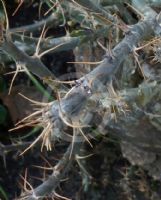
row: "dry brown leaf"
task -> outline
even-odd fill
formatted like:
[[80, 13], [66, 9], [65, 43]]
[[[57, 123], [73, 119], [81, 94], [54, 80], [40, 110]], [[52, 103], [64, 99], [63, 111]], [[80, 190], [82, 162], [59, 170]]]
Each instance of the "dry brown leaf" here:
[[41, 93], [33, 86], [19, 85], [14, 87], [13, 87], [10, 95], [8, 95], [8, 92], [6, 92], [2, 94], [0, 94], [0, 97], [3, 102], [4, 105], [8, 108], [11, 118], [14, 124], [20, 120], [33, 112], [34, 106], [30, 104], [32, 103], [21, 96], [18, 94], [20, 93], [29, 98], [38, 101], [42, 102], [42, 93]]

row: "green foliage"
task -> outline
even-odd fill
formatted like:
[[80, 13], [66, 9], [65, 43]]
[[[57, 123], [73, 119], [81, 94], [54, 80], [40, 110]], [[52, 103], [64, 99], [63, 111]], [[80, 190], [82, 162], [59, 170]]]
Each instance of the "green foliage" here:
[[3, 7], [2, 0], [0, 2], [0, 20], [2, 21], [6, 20], [5, 19], [4, 6]]
[[41, 127], [37, 126], [35, 127], [28, 133], [21, 137], [18, 138], [21, 139], [22, 139], [22, 140], [34, 135], [38, 133], [41, 129]]
[[38, 90], [45, 96], [49, 99], [48, 100], [52, 101], [54, 99], [52, 97], [45, 89], [35, 77], [28, 71], [27, 74], [28, 75], [30, 79], [36, 87], [37, 89]]
[[0, 193], [2, 196], [4, 200], [9, 200], [8, 196], [4, 189], [3, 190], [2, 186], [0, 186]]

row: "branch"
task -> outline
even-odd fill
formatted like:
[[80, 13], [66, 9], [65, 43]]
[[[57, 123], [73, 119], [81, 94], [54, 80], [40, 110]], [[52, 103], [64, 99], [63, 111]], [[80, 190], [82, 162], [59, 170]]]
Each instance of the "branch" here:
[[19, 27], [15, 28], [8, 29], [10, 30], [8, 31], [12, 33], [19, 32], [32, 32], [37, 31], [44, 27], [45, 24], [47, 28], [48, 27], [58, 26], [60, 22], [59, 17], [59, 15], [55, 13], [52, 13], [50, 16], [45, 19], [42, 20], [38, 22], [36, 22], [33, 24]]
[[104, 8], [99, 4], [94, 4], [96, 3], [90, 0], [75, 0], [75, 2], [76, 2], [82, 6], [86, 9], [88, 9], [92, 11], [92, 12], [94, 11], [95, 13], [103, 15], [104, 17], [112, 22], [115, 22], [116, 21], [114, 16], [113, 16], [104, 10]]
[[138, 0], [132, 0], [132, 6], [134, 6], [139, 12], [143, 14], [145, 18], [149, 18], [152, 17], [152, 18], [156, 16], [157, 13], [152, 9], [149, 7], [145, 1], [145, 0], [140, 1]]
[[[49, 52], [52, 53], [63, 51], [67, 51], [73, 49], [77, 46], [78, 46], [81, 40], [80, 37], [70, 37], [66, 36], [64, 37], [56, 38], [52, 38], [42, 39], [40, 43], [40, 53], [49, 49], [53, 48], [54, 49]], [[32, 38], [25, 36], [22, 39], [22, 36], [17, 34], [13, 34], [15, 35], [12, 35], [12, 39], [16, 46], [26, 52], [30, 55], [32, 55], [34, 52], [35, 51], [38, 40], [38, 38]], [[55, 46], [55, 50], [54, 48]]]
[[[78, 117], [80, 113], [87, 103], [87, 100], [94, 94], [98, 92], [102, 92], [104, 87], [103, 84], [109, 83], [111, 79], [116, 72], [120, 65], [127, 56], [133, 51], [135, 47], [142, 38], [150, 34], [153, 34], [156, 29], [161, 28], [157, 22], [155, 16], [153, 19], [147, 20], [142, 21], [135, 25], [130, 27], [128, 32], [126, 33], [124, 38], [113, 50], [113, 57], [106, 55], [101, 64], [97, 66], [94, 70], [77, 81], [78, 82], [68, 93], [65, 97], [61, 99], [60, 104], [65, 115], [70, 119], [76, 117]], [[59, 107], [59, 103], [55, 101], [49, 110], [50, 114], [52, 117], [52, 121], [57, 123], [53, 123], [55, 127], [61, 127], [59, 131], [61, 132], [64, 127], [64, 123], [60, 114]], [[107, 92], [107, 87], [105, 87]]]
[[6, 38], [2, 44], [1, 46], [1, 50], [5, 52], [9, 55], [16, 61], [21, 63], [30, 71], [37, 76], [42, 79], [42, 78], [47, 77], [49, 76], [54, 78], [54, 76], [40, 60], [41, 59], [28, 56], [25, 52], [23, 52], [18, 48], [15, 45], [9, 38], [10, 37], [6, 37]]
[[[49, 194], [54, 193], [55, 190], [60, 183], [61, 179], [62, 179], [69, 169], [74, 160], [76, 155], [79, 154], [81, 147], [82, 143], [77, 143], [76, 145], [75, 143], [73, 150], [72, 148], [72, 144], [70, 144], [67, 150], [62, 158], [53, 169], [53, 171], [52, 175], [49, 176], [46, 181], [45, 181], [31, 192], [30, 194], [25, 194], [25, 199], [30, 200], [34, 200], [38, 198], [42, 198], [46, 195]], [[72, 150], [72, 156], [70, 159], [71, 153]]]
[[[101, 2], [102, 6], [117, 5], [126, 3], [125, 2], [124, 0], [118, 0], [114, 2], [113, 0], [107, 0], [109, 1], [105, 0], [101, 0]], [[144, 2], [150, 6], [155, 6], [156, 7], [161, 6], [161, 1], [159, 0], [147, 0]], [[131, 4], [133, 0], [126, 0], [126, 2], [127, 3]], [[142, 2], [141, 0], [140, 2]]]
[[62, 116], [60, 110], [60, 105], [65, 116], [70, 118], [78, 116], [80, 111], [84, 108], [86, 104], [88, 99], [96, 92], [103, 90], [103, 85], [109, 82], [119, 67], [122, 62], [134, 49], [134, 48], [141, 39], [147, 35], [148, 35], [160, 27], [156, 20], [155, 16], [153, 19], [148, 19], [141, 22], [135, 25], [130, 27], [128, 32], [126, 32], [124, 38], [113, 50], [113, 56], [107, 55], [103, 60], [101, 64], [97, 66], [94, 70], [77, 81], [77, 83], [68, 93], [65, 97], [61, 99], [60, 103], [57, 101], [53, 102], [53, 104], [49, 110], [52, 121], [55, 127], [59, 129], [59, 133], [63, 130], [64, 126], [64, 121], [62, 121]]
[[[109, 27], [104, 27], [95, 32], [88, 32], [84, 31], [83, 35], [75, 37], [76, 36], [70, 37], [66, 36], [64, 37], [56, 38], [52, 38], [42, 39], [40, 43], [40, 53], [49, 49], [53, 48], [54, 49], [49, 52], [55, 53], [56, 52], [65, 51], [73, 49], [83, 43], [90, 40], [91, 41], [96, 40], [98, 37], [107, 35], [109, 30]], [[19, 34], [15, 34], [15, 33], [11, 35], [11, 37], [13, 42], [9, 41], [12, 43], [20, 50], [23, 52], [27, 53], [29, 55], [33, 55], [34, 51], [35, 53], [36, 46], [38, 42], [39, 38], [31, 38], [27, 36], [23, 36]], [[0, 54], [0, 59], [2, 63], [7, 63], [12, 61], [12, 58], [13, 57], [13, 59], [16, 59], [16, 57], [9, 53], [11, 52], [9, 51], [6, 52], [10, 55], [4, 54]], [[12, 56], [12, 57], [8, 57], [10, 56], [8, 55]], [[54, 48], [55, 46], [55, 50]]]

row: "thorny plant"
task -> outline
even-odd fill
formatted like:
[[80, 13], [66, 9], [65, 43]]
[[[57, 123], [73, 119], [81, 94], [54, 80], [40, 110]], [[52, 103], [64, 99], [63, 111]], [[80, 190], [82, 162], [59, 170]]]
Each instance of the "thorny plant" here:
[[[54, 141], [59, 138], [62, 140], [66, 136], [70, 142], [69, 148], [62, 158], [55, 167], [50, 166], [48, 169], [53, 171], [53, 174], [48, 178], [39, 186], [35, 189], [27, 180], [27, 170], [25, 173], [25, 177], [21, 176], [24, 182], [23, 188], [25, 195], [22, 194], [21, 199], [38, 199], [44, 198], [49, 194], [54, 194], [54, 197], [65, 199], [69, 199], [56, 193], [55, 189], [59, 184], [64, 174], [68, 169], [73, 159], [75, 159], [82, 170], [89, 174], [81, 164], [79, 159], [83, 159], [89, 156], [80, 156], [81, 145], [85, 140], [92, 148], [93, 146], [88, 133], [93, 124], [89, 125], [91, 121], [86, 122], [84, 119], [86, 114], [90, 114], [95, 111], [94, 115], [102, 115], [103, 123], [99, 126], [104, 126], [114, 119], [114, 123], [118, 123], [117, 117], [127, 117], [128, 109], [130, 109], [125, 101], [123, 96], [121, 96], [121, 92], [117, 92], [114, 88], [111, 81], [114, 75], [122, 62], [127, 58], [128, 54], [133, 53], [134, 58], [141, 71], [145, 82], [146, 78], [140, 62], [138, 52], [151, 45], [156, 45], [160, 37], [156, 37], [149, 42], [139, 47], [135, 48], [141, 40], [142, 35], [146, 35], [146, 31], [149, 27], [155, 30], [156, 20], [156, 16], [151, 20], [144, 20], [133, 26], [132, 31], [116, 14], [112, 15], [101, 7], [99, 8], [91, 1], [87, 0], [87, 2], [79, 0], [75, 1], [55, 1], [49, 0], [51, 1], [45, 1], [50, 7], [45, 14], [46, 15], [57, 8], [61, 14], [63, 19], [61, 26], [67, 23], [65, 6], [73, 5], [79, 9], [74, 8], [85, 18], [80, 22], [77, 18], [79, 24], [86, 27], [89, 22], [89, 27], [92, 27], [92, 33], [94, 36], [94, 31], [102, 25], [112, 26], [122, 31], [126, 35], [122, 41], [118, 40], [119, 37], [112, 33], [108, 34], [108, 48], [100, 42], [102, 38], [98, 36], [94, 39], [97, 43], [106, 53], [105, 57], [97, 62], [88, 61], [84, 60], [83, 62], [76, 61], [70, 63], [81, 64], [94, 64], [98, 65], [95, 69], [88, 74], [75, 81], [62, 81], [54, 78], [50, 72], [45, 68], [41, 62], [41, 58], [59, 47], [64, 45], [66, 43], [63, 43], [43, 51], [41, 49], [41, 44], [46, 36], [48, 30], [47, 21], [45, 21], [41, 25], [42, 30], [38, 39], [34, 54], [28, 58], [32, 61], [36, 59], [40, 62], [36, 62], [37, 66], [30, 67], [30, 71], [34, 73], [34, 67], [40, 67], [47, 75], [37, 74], [45, 83], [51, 86], [54, 85], [54, 89], [56, 94], [57, 100], [50, 102], [38, 102], [20, 94], [24, 98], [30, 101], [33, 105], [35, 112], [27, 116], [15, 124], [17, 126], [10, 131], [28, 126], [39, 126], [43, 128], [42, 132], [35, 139], [20, 155], [22, 155], [30, 149], [36, 144], [41, 142], [41, 151], [43, 151], [44, 146], [51, 152]], [[24, 61], [25, 53], [18, 57], [11, 50], [10, 52], [16, 64], [16, 68], [9, 89], [9, 95], [11, 92], [12, 86], [17, 74], [20, 72], [30, 73], [28, 69], [28, 60]], [[62, 100], [74, 99], [75, 95], [82, 98], [77, 98], [79, 111], [74, 117], [69, 113], [67, 113], [62, 105]], [[7, 14], [4, 3], [3, 5], [6, 19], [5, 34], [8, 43], [17, 50], [11, 40], [14, 33], [10, 32]], [[63, 97], [63, 93], [58, 85], [62, 86], [62, 84], [70, 84], [72, 88], [65, 91], [65, 95]], [[24, 2], [23, 0], [18, 2], [19, 3], [13, 14], [14, 16], [21, 7]], [[140, 16], [144, 16], [137, 9], [132, 6], [128, 5], [131, 8]], [[89, 100], [89, 104], [87, 103], [82, 109], [80, 99], [84, 100], [85, 102]], [[89, 38], [88, 34], [83, 36], [84, 37], [79, 43], [83, 42]], [[99, 93], [94, 86], [95, 82], [99, 89], [99, 83], [101, 88]], [[46, 191], [40, 190], [47, 185], [51, 186]], [[103, 82], [106, 84], [105, 89], [102, 94]], [[81, 136], [82, 140], [77, 140], [78, 136]], [[121, 42], [111, 49], [118, 41]], [[93, 8], [89, 8], [88, 5], [93, 6]], [[42, 167], [44, 171], [48, 168]], [[5, 40], [1, 42], [5, 44]], [[139, 96], [139, 92], [135, 95]], [[141, 27], [146, 27], [145, 30]], [[158, 48], [158, 55], [160, 52]], [[107, 39], [107, 35], [104, 35]]]
[[[51, 151], [52, 149], [52, 142], [51, 135], [54, 130], [54, 117], [53, 119], [52, 114], [50, 111], [53, 105], [53, 102], [48, 103], [38, 102], [30, 99], [26, 97], [22, 94], [18, 94], [20, 95], [24, 98], [28, 100], [33, 104], [34, 108], [36, 111], [30, 115], [21, 120], [17, 123], [14, 125], [17, 126], [9, 131], [11, 131], [28, 126], [39, 126], [43, 128], [43, 130], [40, 135], [36, 138], [32, 144], [23, 151], [20, 155], [24, 154], [27, 151], [31, 148], [38, 142], [42, 139], [41, 150], [42, 151], [44, 146], [46, 146], [46, 149]], [[81, 125], [81, 123], [77, 121], [70, 119], [70, 121], [63, 111], [60, 103], [61, 101], [59, 93], [58, 94], [57, 99], [58, 97], [59, 111], [59, 115], [61, 119], [67, 127], [69, 127], [73, 129], [73, 134], [72, 136], [66, 133], [71, 140], [72, 144], [71, 152], [70, 156], [71, 158], [73, 146], [76, 141], [76, 139], [75, 141], [76, 136], [81, 135], [88, 144], [92, 147], [93, 147], [88, 137], [87, 133], [84, 133], [83, 128], [87, 127], [91, 127], [86, 125]], [[122, 100], [121, 96], [116, 93], [111, 83], [108, 88], [109, 97], [103, 102], [103, 106], [105, 110], [108, 109], [108, 115], [114, 114], [114, 117], [117, 122], [117, 111], [118, 113], [122, 112], [126, 115], [127, 110], [127, 106], [123, 99]], [[78, 81], [74, 81], [75, 84], [78, 84]], [[96, 92], [95, 97], [96, 99], [98, 95]], [[99, 107], [97, 111], [99, 114]], [[65, 82], [62, 81], [64, 83], [69, 83], [67, 82], [69, 81]], [[61, 83], [61, 81], [58, 81], [58, 83]], [[69, 91], [65, 96], [68, 95]], [[110, 107], [110, 111], [109, 113], [109, 109]]]
[[[34, 107], [36, 110], [35, 112], [21, 120], [15, 125], [18, 126], [10, 130], [11, 131], [21, 128], [25, 127], [26, 126], [40, 126], [44, 127], [44, 130], [42, 132], [36, 139], [25, 151], [21, 153], [21, 155], [27, 151], [28, 150], [41, 139], [43, 139], [42, 147], [40, 148], [42, 149], [44, 145], [45, 144], [48, 150], [51, 150], [51, 146], [49, 138], [48, 138], [52, 129], [52, 125], [53, 126], [49, 116], [48, 117], [49, 113], [44, 111], [48, 111], [50, 106], [53, 104], [51, 103], [45, 103], [39, 102], [29, 99], [23, 95], [21, 94], [20, 94], [22, 97], [27, 99], [33, 103]], [[43, 115], [44, 114], [46, 115]]]

